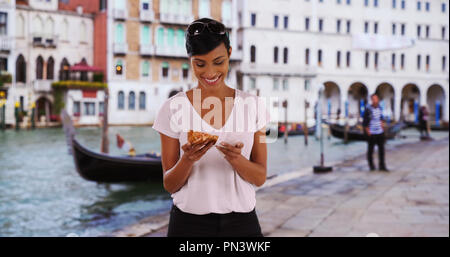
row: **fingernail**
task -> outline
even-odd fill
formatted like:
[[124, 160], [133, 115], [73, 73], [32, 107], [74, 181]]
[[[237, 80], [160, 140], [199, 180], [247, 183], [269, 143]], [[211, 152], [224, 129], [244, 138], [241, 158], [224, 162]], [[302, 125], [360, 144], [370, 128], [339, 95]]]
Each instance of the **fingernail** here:
[[225, 145], [225, 142], [222, 142], [219, 144], [224, 145]]

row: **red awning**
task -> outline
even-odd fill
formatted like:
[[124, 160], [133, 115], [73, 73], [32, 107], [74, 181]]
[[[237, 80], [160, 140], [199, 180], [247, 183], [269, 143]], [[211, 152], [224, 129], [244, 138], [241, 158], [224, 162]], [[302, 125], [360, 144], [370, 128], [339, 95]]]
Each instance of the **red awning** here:
[[80, 62], [70, 67], [69, 70], [72, 71], [90, 72], [100, 72], [103, 70], [100, 68], [96, 67], [87, 65], [86, 63]]

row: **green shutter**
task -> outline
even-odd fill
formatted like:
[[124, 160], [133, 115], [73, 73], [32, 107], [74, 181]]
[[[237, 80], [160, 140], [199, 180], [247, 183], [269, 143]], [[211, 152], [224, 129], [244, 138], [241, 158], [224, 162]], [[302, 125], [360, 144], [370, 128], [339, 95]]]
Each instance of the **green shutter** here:
[[189, 64], [185, 63], [182, 64], [182, 69], [189, 69]]
[[169, 63], [167, 62], [163, 62], [162, 64], [162, 68], [169, 68]]
[[164, 44], [164, 28], [159, 28], [158, 30], [157, 39], [157, 43], [159, 46], [163, 46]]
[[141, 35], [142, 41], [141, 43], [146, 45], [150, 44], [150, 30], [148, 25], [146, 25], [142, 27], [142, 30]]
[[169, 46], [173, 46], [174, 44], [174, 29], [170, 28], [168, 29], [167, 38], [167, 43]]
[[124, 31], [123, 24], [119, 23], [115, 25], [117, 26], [116, 27], [115, 42], [118, 43], [123, 43], [124, 41]]
[[143, 61], [142, 64], [142, 76], [147, 77], [148, 77], [149, 73], [149, 70], [150, 66], [149, 61]]
[[184, 47], [185, 43], [185, 34], [184, 30], [180, 29], [178, 29], [177, 32], [177, 43], [179, 47]]

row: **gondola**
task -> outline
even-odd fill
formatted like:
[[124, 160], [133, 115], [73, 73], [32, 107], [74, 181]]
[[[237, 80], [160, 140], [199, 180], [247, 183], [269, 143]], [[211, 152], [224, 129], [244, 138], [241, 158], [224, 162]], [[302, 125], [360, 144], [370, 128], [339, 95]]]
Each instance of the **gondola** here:
[[92, 151], [83, 146], [73, 137], [72, 142], [72, 152], [77, 172], [78, 172], [80, 176], [87, 180], [104, 183], [131, 182], [152, 180], [153, 181], [162, 181], [162, 169], [161, 158], [156, 154], [150, 154], [138, 155], [134, 157], [126, 156], [111, 156], [106, 154], [98, 153]]
[[66, 141], [69, 148], [69, 152], [73, 157], [77, 172], [84, 179], [101, 183], [121, 183], [126, 182], [149, 181], [162, 182], [162, 166], [160, 154], [154, 152], [150, 153], [133, 156], [113, 156], [106, 154], [93, 152], [81, 144], [75, 137], [76, 133], [71, 120], [66, 111], [64, 109], [61, 114], [64, 129], [66, 137]]
[[[367, 137], [366, 135], [362, 130], [355, 126], [351, 126], [353, 127], [349, 127], [349, 129], [347, 133], [347, 139], [350, 141], [367, 141]], [[386, 134], [386, 139], [394, 139], [395, 137], [405, 125], [404, 123], [398, 123], [396, 124], [388, 126], [388, 130]], [[337, 138], [344, 139], [345, 126], [336, 124], [330, 124], [330, 128], [331, 132], [332, 135]]]
[[[288, 136], [293, 136], [304, 135], [304, 130], [302, 129], [298, 129], [296, 130], [288, 130]], [[308, 128], [308, 135], [313, 135], [315, 132], [315, 126]], [[278, 130], [278, 137], [283, 137], [284, 135], [284, 131]]]

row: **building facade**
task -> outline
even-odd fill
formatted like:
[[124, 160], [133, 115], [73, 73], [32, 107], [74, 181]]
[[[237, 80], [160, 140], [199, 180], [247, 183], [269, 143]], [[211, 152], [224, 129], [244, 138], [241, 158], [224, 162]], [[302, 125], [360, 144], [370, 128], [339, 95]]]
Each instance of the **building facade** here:
[[338, 112], [356, 122], [369, 95], [377, 92], [381, 97], [381, 104], [386, 115], [392, 120], [416, 121], [419, 106], [427, 105], [431, 113], [431, 119], [448, 121], [449, 84], [448, 75], [449, 42], [448, 1], [376, 0], [353, 1], [349, 0], [284, 0], [280, 1], [268, 0], [247, 0], [238, 2], [238, 39], [243, 50], [243, 57], [240, 68], [243, 75], [243, 90], [254, 91], [262, 96], [274, 96], [269, 104], [273, 117], [278, 117], [280, 121], [284, 121], [285, 111], [280, 103], [287, 101], [287, 121], [292, 122], [303, 122], [314, 117], [314, 106], [317, 101], [319, 87], [324, 87], [324, 97], [321, 103], [324, 115], [335, 119]]
[[161, 104], [170, 96], [176, 92], [189, 89], [196, 86], [196, 78], [192, 73], [185, 46], [185, 32], [187, 25], [196, 19], [206, 17], [212, 18], [223, 22], [229, 30], [231, 43], [234, 51], [231, 57], [231, 70], [227, 78], [227, 83], [232, 87], [236, 87], [237, 68], [240, 61], [240, 52], [236, 46], [236, 38], [237, 28], [234, 22], [237, 1], [223, 0], [112, 0], [108, 9], [108, 84], [110, 97], [109, 106], [109, 120], [110, 124], [122, 125], [127, 124], [131, 125], [152, 123]]

